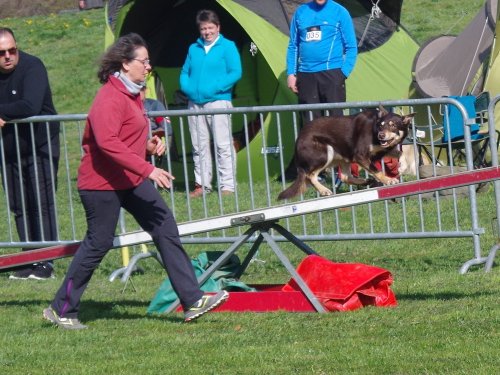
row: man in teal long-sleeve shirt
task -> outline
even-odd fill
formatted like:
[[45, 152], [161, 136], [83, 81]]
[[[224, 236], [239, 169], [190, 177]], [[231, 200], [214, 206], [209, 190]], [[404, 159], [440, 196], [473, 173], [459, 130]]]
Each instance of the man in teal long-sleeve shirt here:
[[[200, 38], [190, 46], [186, 60], [181, 70], [180, 79], [180, 88], [189, 99], [188, 108], [195, 111], [210, 109], [221, 109], [232, 108], [232, 88], [242, 76], [241, 60], [235, 43], [225, 38], [220, 33], [220, 22], [216, 13], [210, 10], [200, 10], [197, 15], [196, 20], [200, 33]], [[235, 190], [236, 155], [233, 144], [230, 115], [217, 115], [211, 116], [199, 115], [188, 117], [189, 126], [193, 148], [194, 173], [195, 177], [195, 189], [189, 194], [194, 199], [212, 191], [212, 159], [210, 149], [210, 134], [212, 131], [215, 147], [215, 155], [217, 160], [216, 169], [218, 173], [218, 187], [223, 195], [232, 194]]]

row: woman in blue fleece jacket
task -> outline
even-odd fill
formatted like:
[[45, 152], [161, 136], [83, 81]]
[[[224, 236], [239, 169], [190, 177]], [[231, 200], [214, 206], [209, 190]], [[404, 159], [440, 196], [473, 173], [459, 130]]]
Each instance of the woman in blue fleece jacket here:
[[[232, 108], [232, 88], [242, 76], [241, 60], [235, 43], [225, 38], [220, 33], [220, 22], [216, 13], [210, 10], [200, 10], [196, 17], [196, 22], [200, 32], [200, 38], [190, 46], [186, 60], [181, 70], [180, 79], [180, 88], [189, 99], [188, 108], [195, 111], [210, 109], [221, 109]], [[194, 173], [195, 177], [195, 189], [189, 195], [194, 198], [210, 192], [212, 188], [212, 160], [210, 146], [210, 137], [212, 132], [214, 141], [216, 158], [216, 169], [218, 173], [218, 187], [223, 195], [232, 194], [235, 189], [235, 177], [236, 157], [233, 144], [230, 115], [198, 116], [188, 116], [189, 126], [193, 148]]]

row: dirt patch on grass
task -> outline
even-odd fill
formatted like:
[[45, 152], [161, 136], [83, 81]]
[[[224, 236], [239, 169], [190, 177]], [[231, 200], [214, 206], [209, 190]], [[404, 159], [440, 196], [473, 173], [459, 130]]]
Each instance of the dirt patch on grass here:
[[0, 26], [1, 24], [1, 19], [9, 17], [28, 17], [38, 15], [47, 15], [53, 13], [58, 13], [61, 11], [71, 10], [78, 11], [78, 0], [46, 0], [41, 2], [30, 0], [2, 0], [2, 4], [0, 7]]

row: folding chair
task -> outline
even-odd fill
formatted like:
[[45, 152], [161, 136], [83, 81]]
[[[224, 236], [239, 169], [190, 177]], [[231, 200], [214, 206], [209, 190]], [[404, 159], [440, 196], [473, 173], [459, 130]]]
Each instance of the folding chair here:
[[[455, 105], [448, 104], [444, 106], [443, 123], [439, 128], [442, 133], [442, 138], [431, 143], [417, 142], [420, 156], [423, 152], [434, 164], [440, 164], [443, 151], [445, 152], [449, 165], [459, 166], [465, 159], [464, 121], [461, 112]], [[467, 123], [471, 119], [476, 122], [470, 125], [471, 139], [473, 154], [473, 164], [474, 168], [479, 168], [487, 166], [486, 155], [489, 143], [489, 133], [481, 131], [481, 125], [488, 120], [485, 116], [489, 102], [489, 98], [488, 93], [484, 93], [477, 98], [473, 95], [461, 96], [449, 96], [460, 102], [466, 109], [468, 116]], [[432, 146], [437, 149], [437, 156], [431, 150]], [[497, 135], [497, 149], [500, 138]], [[482, 107], [477, 110], [476, 103]]]

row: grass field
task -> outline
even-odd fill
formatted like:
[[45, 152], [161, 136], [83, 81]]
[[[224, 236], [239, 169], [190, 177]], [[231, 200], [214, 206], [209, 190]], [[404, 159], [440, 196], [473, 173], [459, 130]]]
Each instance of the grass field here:
[[[461, 276], [457, 271], [458, 266], [471, 255], [470, 240], [440, 240], [364, 241], [332, 243], [313, 243], [313, 248], [326, 257], [341, 262], [358, 262], [377, 265], [391, 270], [395, 280], [393, 288], [400, 304], [395, 308], [369, 308], [347, 313], [213, 313], [192, 324], [183, 324], [180, 314], [148, 317], [144, 312], [165, 274], [154, 260], [143, 261], [144, 275], [134, 276], [127, 288], [118, 281], [110, 283], [107, 278], [120, 263], [119, 251], [111, 252], [94, 276], [83, 300], [81, 319], [92, 328], [81, 332], [67, 332], [55, 329], [42, 320], [41, 311], [50, 301], [61, 280], [67, 260], [58, 261], [58, 279], [45, 282], [23, 282], [8, 280], [6, 275], [0, 275], [0, 317], [1, 333], [0, 370], [6, 374], [45, 374], [55, 372], [65, 374], [137, 374], [179, 374], [188, 371], [195, 374], [427, 374], [494, 374], [500, 364], [498, 355], [500, 314], [498, 285], [500, 276], [496, 269], [487, 274], [478, 269]], [[242, 281], [257, 283], [282, 283], [288, 280], [286, 272], [268, 247], [263, 246], [258, 258], [266, 263], [252, 263]], [[224, 250], [224, 245], [188, 246], [192, 256], [203, 250]], [[302, 255], [289, 245], [282, 245], [285, 252], [296, 265]], [[482, 207], [492, 202], [482, 201]]]
[[[91, 328], [85, 331], [69, 332], [55, 329], [41, 319], [41, 311], [49, 304], [61, 281], [69, 259], [57, 261], [57, 279], [44, 282], [24, 282], [9, 280], [8, 274], [0, 273], [0, 374], [278, 374], [496, 374], [500, 366], [500, 274], [498, 266], [486, 275], [478, 266], [463, 276], [458, 273], [459, 266], [472, 257], [470, 239], [443, 239], [372, 241], [317, 242], [309, 244], [323, 256], [339, 262], [359, 262], [383, 267], [393, 272], [395, 292], [399, 303], [397, 308], [367, 308], [347, 313], [219, 313], [209, 314], [193, 324], [183, 324], [181, 314], [148, 317], [145, 313], [149, 302], [166, 275], [154, 260], [142, 261], [145, 274], [134, 276], [131, 283], [109, 282], [108, 277], [121, 263], [120, 253], [112, 250], [96, 272], [82, 301], [81, 320]], [[2, 19], [0, 24], [14, 28], [21, 48], [42, 57], [48, 68], [57, 108], [60, 113], [85, 113], [98, 86], [95, 76], [95, 61], [103, 49], [104, 16], [102, 10], [40, 17]], [[433, 35], [459, 32], [484, 1], [408, 0], [404, 4], [402, 22], [420, 43]], [[252, 263], [242, 281], [254, 283], [284, 283], [290, 277], [268, 247], [264, 245], [259, 253], [260, 262]], [[478, 195], [481, 225], [489, 233], [481, 240], [485, 251], [497, 241], [491, 228], [495, 202], [491, 192]], [[202, 251], [226, 249], [229, 245], [188, 245], [187, 250], [193, 256]], [[295, 265], [303, 256], [289, 244], [282, 244], [283, 249]]]

